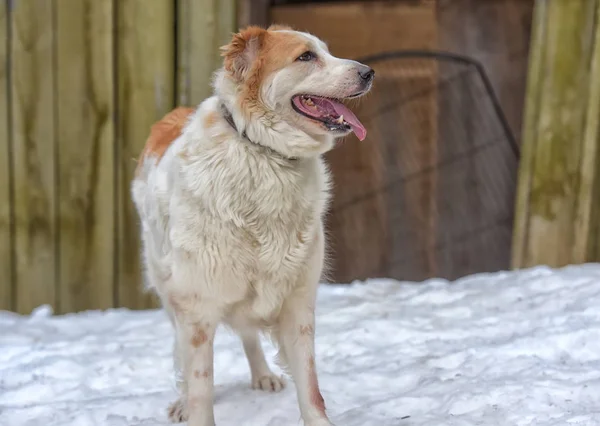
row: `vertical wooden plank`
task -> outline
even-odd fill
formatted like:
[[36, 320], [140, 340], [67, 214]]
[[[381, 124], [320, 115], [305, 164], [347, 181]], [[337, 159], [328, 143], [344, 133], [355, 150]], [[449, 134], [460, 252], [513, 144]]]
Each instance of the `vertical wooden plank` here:
[[[233, 33], [237, 31], [237, 0], [217, 0], [217, 18], [216, 39], [216, 43], [214, 46], [214, 57], [213, 68], [210, 72], [211, 78], [214, 71], [222, 66], [223, 59], [221, 55], [220, 47], [226, 44], [231, 40]], [[213, 93], [211, 88], [209, 96]]]
[[[600, 262], [600, 197], [595, 196], [592, 202], [590, 223], [590, 234], [588, 248], [588, 261], [593, 262]], [[600, 153], [597, 152], [595, 164], [595, 176], [592, 194], [596, 194], [600, 193]]]
[[13, 291], [12, 274], [12, 236], [11, 230], [12, 226], [11, 203], [11, 178], [10, 155], [11, 149], [9, 140], [8, 79], [9, 56], [8, 55], [9, 25], [7, 13], [7, 3], [0, 8], [0, 310], [12, 310]]
[[177, 61], [176, 68], [176, 103], [179, 105], [191, 105], [190, 96], [191, 98], [191, 66], [190, 61], [191, 41], [191, 26], [192, 18], [190, 14], [191, 10], [192, 0], [177, 0], [177, 14], [176, 18], [177, 22], [177, 48], [176, 57]]
[[104, 309], [113, 305], [114, 255], [114, 174], [114, 122], [113, 35], [113, 1], [86, 0], [70, 1], [61, 0], [56, 2], [56, 78], [57, 90], [56, 97], [58, 160], [58, 223], [60, 260], [59, 265], [59, 307], [62, 313], [88, 309]]
[[26, 313], [41, 304], [54, 304], [56, 295], [56, 204], [54, 99], [53, 22], [53, 11], [54, 1], [48, 0], [10, 1], [12, 6], [11, 69], [11, 96], [14, 181], [15, 249], [16, 265], [15, 275], [17, 310]]
[[529, 68], [527, 80], [527, 91], [526, 95], [524, 121], [522, 133], [521, 153], [515, 210], [515, 218], [513, 234], [512, 259], [512, 268], [519, 268], [524, 265], [526, 244], [529, 222], [529, 206], [530, 188], [534, 165], [534, 155], [536, 136], [536, 124], [538, 120], [539, 112], [538, 107], [542, 89], [542, 81], [539, 77], [543, 69], [545, 58], [544, 44], [547, 30], [545, 21], [547, 4], [543, 2], [537, 2], [534, 10]]
[[222, 60], [219, 53], [219, 47], [227, 43], [236, 28], [236, 0], [178, 0], [178, 93], [177, 98], [180, 105], [197, 105], [212, 94], [211, 83], [213, 72], [221, 66]]
[[600, 2], [596, 2], [596, 22], [590, 73], [589, 98], [585, 123], [580, 173], [578, 200], [576, 207], [573, 251], [575, 259], [580, 259], [584, 262], [599, 261], [600, 259], [596, 250], [598, 240], [597, 225], [600, 221], [597, 216], [600, 211], [600, 196], [598, 198], [600, 181], [600, 90], [600, 28], [598, 24], [600, 17]]
[[520, 135], [521, 130], [531, 28], [532, 15], [534, 0], [437, 0], [440, 49], [466, 55], [480, 61], [484, 66], [498, 97], [513, 133]]
[[269, 25], [270, 10], [269, 9], [271, 1], [267, 0], [237, 0], [237, 22], [238, 28], [243, 28], [250, 25], [255, 25], [265, 27]]
[[[439, 276], [439, 267], [436, 250], [438, 221], [438, 173], [434, 166], [441, 160], [438, 151], [439, 137], [438, 106], [440, 102], [437, 86], [440, 74], [438, 63], [431, 61], [417, 61], [413, 65], [418, 74], [396, 83], [410, 85], [412, 91], [423, 95], [414, 97], [404, 105], [404, 125], [406, 130], [410, 129], [411, 137], [403, 140], [401, 145], [405, 145], [396, 154], [396, 170], [430, 170], [419, 178], [407, 181], [404, 190], [406, 218], [398, 218], [398, 208], [395, 219], [392, 212], [397, 194], [391, 193], [389, 207], [392, 220], [389, 227], [393, 230], [398, 227], [397, 223], [402, 220], [409, 222], [414, 237], [410, 239], [396, 235], [394, 243], [394, 255], [396, 259], [412, 251], [418, 253], [414, 261], [409, 263], [399, 262], [395, 267], [393, 276], [410, 280], [422, 280]], [[406, 155], [412, 151], [413, 156]]]
[[[509, 235], [512, 230], [511, 218], [514, 210], [515, 172], [511, 167], [517, 161], [479, 78], [474, 68], [462, 70], [454, 63], [441, 63], [442, 76], [460, 72], [442, 91], [440, 122], [441, 127], [439, 143], [441, 158], [464, 149], [473, 154], [455, 169], [440, 181], [440, 205], [446, 206], [446, 212], [440, 216], [440, 245], [445, 247], [439, 255], [441, 270], [452, 272], [445, 277], [454, 278], [475, 272], [501, 270], [510, 267], [511, 243]], [[437, 5], [440, 50], [458, 53], [479, 61], [491, 83], [513, 134], [519, 134], [522, 124], [522, 107], [524, 102], [533, 0], [438, 0]], [[494, 152], [477, 148], [482, 143], [499, 142], [488, 148]], [[491, 249], [486, 247], [490, 238], [496, 242]]]
[[574, 2], [563, 0], [548, 5], [545, 74], [544, 89], [541, 96], [538, 129], [538, 138], [535, 154], [535, 169], [531, 185], [530, 207], [531, 213], [526, 262], [530, 264], [544, 263], [555, 266], [584, 262], [585, 258], [576, 258], [573, 249], [573, 240], [575, 213], [574, 208], [578, 203], [577, 195], [581, 177], [582, 143], [590, 79], [590, 59], [593, 46], [596, 2]]
[[118, 21], [118, 112], [119, 120], [117, 132], [118, 150], [118, 230], [117, 305], [132, 308], [144, 308], [155, 306], [152, 297], [142, 291], [142, 278], [140, 264], [139, 220], [131, 199], [130, 187], [133, 179], [137, 159], [142, 149], [152, 124], [159, 119], [174, 106], [174, 16], [174, 2], [166, 0], [154, 0], [150, 6], [147, 0], [120, 0], [116, 2]]
[[593, 62], [597, 1], [575, 2], [568, 0], [558, 0], [553, 2], [537, 1], [536, 6], [536, 37], [532, 49], [532, 70], [530, 74], [526, 122], [523, 143], [529, 145], [523, 153], [517, 214], [518, 226], [515, 231], [515, 255], [513, 259], [514, 267], [523, 267], [542, 263], [557, 267], [572, 263], [580, 263], [586, 261], [585, 250], [577, 249], [576, 229], [582, 225], [577, 223], [577, 219], [583, 217], [577, 206], [581, 206], [581, 184], [592, 179], [582, 173], [582, 160], [588, 155], [590, 142], [594, 148], [599, 141], [589, 142], [591, 136], [586, 134], [585, 125], [589, 110], [594, 80], [600, 77], [591, 73], [590, 66]]

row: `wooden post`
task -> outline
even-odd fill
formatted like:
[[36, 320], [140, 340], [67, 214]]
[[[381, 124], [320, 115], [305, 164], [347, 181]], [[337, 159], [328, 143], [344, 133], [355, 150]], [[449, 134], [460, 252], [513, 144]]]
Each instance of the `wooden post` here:
[[242, 28], [251, 25], [258, 25], [266, 28], [271, 23], [269, 22], [270, 16], [270, 0], [237, 0], [237, 6], [238, 10], [237, 17], [237, 24], [239, 28]]
[[211, 83], [213, 72], [221, 66], [222, 60], [219, 51], [219, 47], [227, 43], [236, 29], [236, 0], [177, 0], [178, 10], [178, 44], [177, 101], [179, 105], [195, 106], [212, 94]]
[[595, 260], [593, 254], [599, 236], [592, 233], [594, 216], [598, 202], [598, 146], [600, 142], [598, 124], [600, 105], [600, 28], [598, 24], [600, 1], [596, 0], [540, 0], [536, 1], [525, 114], [513, 250], [513, 268], [544, 264], [556, 267]]
[[7, 49], [7, 45], [9, 34], [9, 21], [7, 17], [7, 4], [0, 8], [0, 132], [0, 310], [7, 310], [12, 309], [13, 297], [12, 268], [12, 222], [11, 189], [11, 171], [10, 162], [11, 148], [9, 140], [9, 114], [8, 104], [9, 100], [8, 87], [9, 56]]
[[55, 104], [53, 47], [54, 43], [53, 20], [53, 1], [45, 0], [10, 1], [12, 26], [10, 45], [11, 53], [11, 103], [12, 159], [14, 175], [15, 259], [16, 310], [27, 313], [42, 304], [55, 304], [56, 294], [57, 251], [56, 226], [56, 172], [55, 165], [56, 149], [54, 108]]
[[597, 20], [600, 16], [600, 2], [597, 1], [596, 12], [596, 27], [594, 31], [593, 48], [590, 66], [589, 98], [583, 134], [579, 184], [578, 193], [578, 201], [575, 211], [573, 254], [575, 258], [583, 262], [600, 260], [600, 254], [597, 249], [600, 238], [597, 227], [600, 222], [598, 218], [600, 203], [600, 124], [600, 25]]
[[61, 0], [55, 2], [56, 12], [56, 99], [58, 157], [57, 162], [58, 171], [59, 245], [59, 289], [58, 308], [62, 313], [88, 309], [105, 309], [113, 306], [113, 289], [115, 262], [114, 214], [115, 208], [115, 162], [114, 119], [113, 3], [109, 1], [81, 0], [72, 2]]
[[170, 1], [152, 1], [151, 7], [146, 0], [119, 0], [117, 4], [118, 28], [117, 52], [118, 72], [118, 113], [119, 121], [117, 131], [118, 162], [117, 177], [118, 217], [117, 230], [118, 248], [117, 252], [116, 305], [140, 309], [155, 306], [152, 296], [143, 292], [140, 253], [140, 229], [139, 218], [131, 200], [131, 187], [137, 160], [142, 150], [149, 133], [151, 125], [174, 107], [175, 44], [173, 26], [175, 15], [174, 3]]

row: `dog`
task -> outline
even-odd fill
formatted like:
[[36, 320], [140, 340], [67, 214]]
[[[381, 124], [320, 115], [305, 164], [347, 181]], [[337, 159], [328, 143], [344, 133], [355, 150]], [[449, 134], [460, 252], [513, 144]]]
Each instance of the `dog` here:
[[367, 131], [354, 114], [340, 101], [362, 96], [371, 89], [375, 71], [361, 63], [332, 56], [325, 44], [315, 36], [278, 25], [266, 28], [249, 27], [233, 35], [231, 42], [222, 48], [223, 67], [214, 73], [213, 83], [214, 93], [196, 108], [179, 107], [154, 124], [139, 161], [131, 192], [140, 218], [143, 256], [148, 287], [158, 295], [175, 329], [174, 365], [181, 378], [178, 384], [180, 398], [169, 407], [169, 418], [175, 422], [187, 421], [190, 426], [213, 426], [213, 341], [218, 324], [224, 324], [239, 334], [249, 363], [252, 387], [268, 391], [279, 391], [286, 383], [267, 366], [258, 333], [266, 332], [279, 347], [278, 361], [295, 383], [301, 416], [306, 426], [331, 426], [317, 380], [314, 343], [316, 293], [324, 265], [326, 248], [323, 220], [330, 197], [330, 176], [321, 155], [332, 149], [336, 139], [354, 132], [359, 139], [364, 139]]

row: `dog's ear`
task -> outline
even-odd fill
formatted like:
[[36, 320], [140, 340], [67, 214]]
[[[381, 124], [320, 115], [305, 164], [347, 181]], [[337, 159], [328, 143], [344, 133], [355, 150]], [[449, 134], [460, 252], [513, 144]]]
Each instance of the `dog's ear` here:
[[263, 45], [267, 30], [259, 27], [251, 26], [233, 35], [232, 41], [227, 45], [221, 48], [222, 55], [224, 58], [224, 69], [238, 80], [243, 80], [246, 76], [254, 61], [258, 58], [260, 50]]

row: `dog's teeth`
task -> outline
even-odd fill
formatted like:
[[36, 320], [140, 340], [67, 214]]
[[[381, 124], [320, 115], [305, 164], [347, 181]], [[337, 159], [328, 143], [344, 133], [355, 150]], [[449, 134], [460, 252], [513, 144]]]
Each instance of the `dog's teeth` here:
[[339, 115], [341, 116], [336, 120], [337, 123], [342, 124], [343, 124], [344, 120], [344, 116], [343, 115]]
[[314, 102], [311, 100], [313, 99], [307, 98], [305, 102], [308, 106], [314, 106]]

